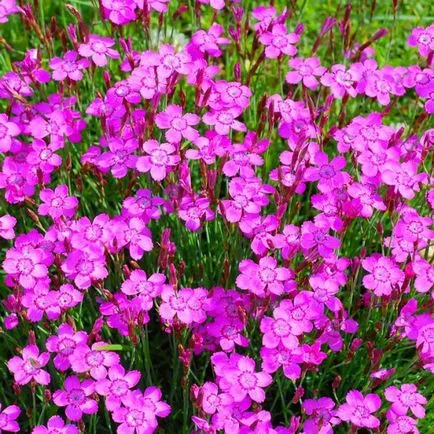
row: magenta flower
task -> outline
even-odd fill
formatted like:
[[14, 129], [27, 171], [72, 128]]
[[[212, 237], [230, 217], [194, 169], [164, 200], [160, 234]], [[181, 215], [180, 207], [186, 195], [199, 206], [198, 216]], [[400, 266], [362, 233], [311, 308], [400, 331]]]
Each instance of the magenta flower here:
[[79, 54], [83, 57], [92, 58], [92, 60], [96, 65], [101, 67], [107, 65], [107, 57], [115, 59], [119, 59], [120, 57], [119, 53], [115, 49], [111, 48], [116, 42], [112, 39], [107, 37], [103, 37], [98, 35], [90, 35], [88, 42], [79, 45], [78, 50]]
[[221, 36], [224, 29], [221, 25], [215, 23], [211, 25], [208, 31], [200, 30], [194, 33], [191, 39], [192, 43], [203, 53], [207, 53], [211, 56], [215, 57], [219, 57], [222, 53], [219, 46], [222, 45], [226, 45], [230, 43], [229, 39], [225, 38]]
[[162, 181], [173, 168], [175, 166], [180, 162], [180, 158], [173, 144], [165, 143], [160, 144], [155, 140], [147, 140], [143, 145], [143, 149], [147, 155], [138, 158], [136, 165], [137, 171], [146, 173], [150, 171], [152, 178], [156, 181]]
[[120, 423], [118, 429], [118, 433], [131, 434], [153, 433], [156, 429], [158, 425], [157, 417], [163, 418], [169, 416], [171, 409], [167, 402], [161, 401], [161, 392], [158, 388], [151, 386], [146, 389], [143, 393], [138, 390], [130, 391], [124, 399], [124, 406], [114, 410], [112, 417], [115, 422]]
[[228, 393], [219, 393], [218, 386], [214, 383], [209, 381], [204, 383], [199, 392], [201, 399], [201, 407], [205, 413], [211, 415], [216, 413], [221, 407], [225, 407], [231, 405], [233, 401], [232, 396]]
[[49, 384], [51, 379], [49, 373], [42, 369], [48, 362], [50, 358], [50, 354], [46, 352], [40, 354], [37, 345], [29, 345], [23, 348], [21, 357], [15, 356], [8, 361], [8, 368], [14, 375], [15, 382], [20, 385], [24, 385], [32, 381], [45, 386]]
[[7, 16], [20, 12], [16, 4], [16, 0], [1, 0], [0, 3], [0, 24], [6, 23], [8, 20]]
[[106, 13], [106, 17], [115, 24], [120, 25], [124, 25], [136, 19], [135, 8], [136, 8], [136, 4], [130, 0], [102, 0], [101, 3]]
[[238, 360], [235, 367], [229, 370], [225, 375], [224, 379], [229, 385], [228, 391], [236, 403], [244, 400], [248, 396], [254, 401], [260, 403], [265, 400], [265, 393], [263, 388], [268, 386], [272, 383], [273, 379], [271, 375], [265, 372], [255, 372], [255, 361], [249, 357], [241, 356]]
[[83, 373], [89, 372], [92, 377], [97, 380], [101, 380], [107, 376], [107, 368], [111, 367], [119, 363], [120, 359], [118, 354], [114, 352], [108, 351], [102, 349], [106, 344], [103, 342], [95, 342], [91, 348], [84, 344], [80, 344], [76, 346], [73, 353], [68, 357], [71, 364], [71, 368], [74, 372], [82, 374]]
[[79, 434], [79, 430], [78, 430], [77, 426], [70, 424], [66, 424], [60, 416], [55, 415], [48, 419], [47, 426], [39, 425], [34, 427], [31, 434]]
[[334, 250], [340, 248], [340, 243], [339, 239], [328, 234], [328, 229], [325, 227], [321, 227], [309, 221], [304, 222], [301, 228], [301, 233], [300, 244], [303, 249], [311, 249], [316, 248], [318, 252], [322, 257], [326, 258], [332, 255]]
[[434, 25], [432, 24], [425, 28], [419, 27], [413, 28], [412, 32], [407, 41], [409, 46], [418, 47], [419, 54], [422, 56], [427, 57], [430, 53], [434, 51]]
[[63, 372], [70, 368], [71, 364], [68, 357], [73, 353], [77, 345], [84, 344], [87, 342], [87, 333], [83, 331], [75, 332], [69, 324], [61, 324], [58, 329], [57, 334], [49, 337], [46, 342], [46, 348], [51, 353], [57, 353], [53, 360], [54, 365], [58, 371]]
[[394, 289], [400, 289], [401, 286], [404, 280], [404, 272], [400, 270], [393, 260], [387, 257], [376, 255], [372, 255], [362, 260], [362, 265], [364, 269], [370, 273], [363, 277], [363, 285], [367, 288], [373, 290], [376, 295], [379, 296], [390, 295]]
[[294, 56], [297, 52], [297, 50], [294, 45], [299, 41], [299, 35], [292, 33], [288, 34], [285, 25], [281, 24], [273, 24], [271, 31], [266, 31], [262, 33], [259, 37], [259, 41], [265, 46], [265, 53], [266, 57], [271, 58], [276, 58], [280, 56], [285, 54], [290, 56]]
[[166, 321], [172, 321], [176, 315], [179, 321], [190, 326], [191, 323], [196, 323], [200, 324], [206, 320], [206, 312], [209, 308], [207, 300], [208, 292], [205, 288], [183, 288], [176, 292], [171, 286], [166, 286], [163, 290], [161, 296], [162, 302], [159, 308], [159, 313], [162, 319]]
[[404, 198], [410, 200], [414, 198], [416, 191], [417, 193], [420, 189], [419, 183], [427, 184], [427, 173], [417, 173], [419, 164], [416, 160], [411, 160], [400, 164], [399, 162], [391, 161], [386, 162], [381, 172], [383, 182], [388, 185], [395, 187], [395, 191], [399, 192]]
[[6, 214], [7, 215], [0, 216], [0, 237], [4, 239], [10, 240], [14, 238], [15, 238], [15, 233], [14, 228], [17, 222], [16, 218], [10, 215]]
[[306, 59], [300, 58], [290, 59], [288, 63], [295, 71], [289, 71], [286, 76], [286, 81], [291, 84], [296, 84], [300, 82], [309, 89], [314, 90], [319, 87], [319, 80], [315, 77], [321, 77], [327, 69], [320, 65], [320, 60], [316, 57], [311, 57]]
[[368, 394], [364, 397], [361, 392], [357, 390], [352, 390], [346, 394], [346, 402], [339, 407], [337, 411], [337, 416], [344, 421], [353, 423], [356, 427], [378, 428], [380, 425], [380, 420], [371, 414], [375, 412], [381, 407], [381, 400], [377, 394]]
[[339, 424], [340, 420], [336, 416], [335, 404], [331, 398], [326, 397], [322, 397], [318, 399], [308, 399], [303, 402], [302, 406], [308, 416], [312, 416], [306, 420], [303, 426], [305, 433], [310, 433], [333, 434], [333, 426]]
[[288, 289], [289, 281], [293, 277], [291, 271], [287, 268], [281, 267], [277, 267], [277, 260], [270, 256], [265, 257], [260, 259], [258, 264], [249, 259], [242, 260], [239, 265], [239, 269], [241, 273], [236, 279], [236, 283], [239, 288], [250, 291], [260, 297], [264, 297], [269, 293], [277, 295], [281, 295]]
[[241, 109], [234, 107], [232, 108], [224, 109], [220, 111], [213, 111], [205, 113], [202, 118], [203, 122], [207, 125], [213, 126], [216, 132], [221, 135], [225, 135], [229, 134], [230, 130], [233, 129], [237, 131], [247, 131], [246, 126], [241, 122], [235, 119], [241, 115]]
[[73, 279], [76, 286], [80, 289], [86, 289], [92, 285], [92, 282], [105, 279], [108, 274], [108, 272], [105, 266], [105, 258], [100, 249], [90, 246], [83, 251], [79, 250], [73, 250], [67, 257], [61, 267], [62, 270], [68, 278]]
[[346, 166], [346, 161], [344, 157], [340, 156], [334, 158], [329, 162], [328, 156], [323, 152], [316, 152], [314, 158], [314, 162], [317, 167], [308, 167], [305, 172], [304, 179], [311, 182], [318, 181], [318, 189], [324, 193], [328, 192], [343, 185], [345, 179], [344, 174], [345, 173], [340, 171]]
[[320, 82], [325, 86], [331, 88], [332, 93], [336, 99], [342, 99], [346, 93], [353, 97], [355, 97], [357, 93], [355, 86], [360, 78], [360, 73], [354, 69], [346, 70], [345, 66], [341, 64], [336, 64], [331, 67], [331, 72], [325, 72], [322, 76]]
[[166, 277], [160, 273], [151, 274], [148, 278], [143, 270], [133, 270], [128, 279], [124, 281], [121, 286], [121, 290], [125, 295], [134, 296], [138, 295], [142, 302], [143, 308], [150, 310], [153, 306], [153, 299], [160, 296], [165, 286]]
[[7, 406], [2, 411], [2, 404], [0, 404], [0, 434], [2, 431], [13, 432], [19, 432], [20, 430], [19, 424], [16, 421], [21, 412], [21, 410], [18, 406], [14, 405]]
[[26, 160], [30, 164], [36, 166], [46, 173], [50, 173], [62, 165], [62, 158], [54, 152], [61, 148], [61, 144], [56, 142], [48, 144], [42, 139], [34, 139], [32, 143], [32, 147], [33, 151], [28, 154]]
[[37, 281], [47, 276], [48, 274], [48, 269], [45, 263], [46, 259], [43, 253], [40, 249], [31, 249], [27, 252], [23, 252], [15, 248], [7, 250], [6, 257], [3, 263], [3, 268], [7, 274], [9, 274], [17, 278], [20, 284], [24, 288], [29, 289], [34, 287]]
[[7, 115], [3, 113], [0, 113], [0, 152], [9, 152], [13, 143], [14, 137], [20, 135], [21, 129], [16, 123], [9, 120]]
[[203, 221], [209, 221], [214, 219], [215, 215], [214, 211], [210, 209], [210, 202], [208, 198], [204, 197], [199, 197], [195, 199], [185, 196], [181, 201], [180, 206], [178, 212], [179, 218], [185, 221], [186, 227], [191, 231], [197, 231], [201, 226]]
[[425, 410], [424, 406], [427, 402], [427, 399], [417, 391], [417, 386], [413, 384], [403, 384], [400, 388], [393, 386], [387, 387], [385, 390], [385, 396], [386, 400], [392, 403], [391, 410], [400, 415], [406, 415], [408, 410], [410, 410], [416, 418], [425, 418]]
[[66, 407], [65, 414], [72, 421], [79, 421], [82, 417], [83, 413], [88, 414], [95, 414], [98, 410], [98, 405], [96, 401], [89, 397], [94, 391], [95, 384], [93, 380], [84, 380], [80, 382], [79, 378], [75, 376], [70, 376], [65, 379], [64, 386], [64, 391], [62, 388], [53, 393], [53, 402], [60, 407]]
[[419, 434], [419, 430], [417, 428], [417, 420], [405, 415], [401, 415], [397, 414], [392, 411], [388, 411], [387, 416], [390, 422], [389, 426], [387, 428], [387, 434]]
[[180, 143], [183, 138], [190, 141], [194, 141], [199, 137], [199, 133], [191, 127], [197, 125], [200, 121], [199, 116], [190, 113], [182, 114], [182, 108], [178, 105], [172, 104], [167, 106], [164, 112], [161, 112], [156, 115], [155, 120], [156, 125], [161, 129], [167, 129], [165, 134], [166, 140], [170, 143]]
[[82, 59], [78, 60], [78, 53], [73, 50], [66, 52], [63, 58], [55, 57], [50, 60], [49, 65], [53, 72], [52, 76], [54, 80], [58, 81], [62, 81], [68, 78], [73, 81], [79, 81], [83, 78], [83, 74], [82, 70], [90, 66], [90, 62], [86, 59]]
[[78, 199], [73, 196], [69, 196], [68, 187], [63, 184], [57, 186], [54, 191], [50, 189], [43, 189], [40, 193], [40, 197], [43, 203], [38, 208], [38, 213], [44, 216], [49, 215], [55, 220], [63, 216], [69, 218], [74, 216], [78, 203]]
[[121, 407], [124, 402], [127, 402], [126, 398], [131, 388], [135, 387], [140, 380], [141, 375], [140, 372], [135, 370], [125, 373], [125, 369], [119, 364], [115, 364], [108, 369], [108, 378], [101, 379], [96, 383], [95, 388], [96, 392], [101, 395], [106, 397], [105, 402], [106, 406], [109, 411], [113, 411]]

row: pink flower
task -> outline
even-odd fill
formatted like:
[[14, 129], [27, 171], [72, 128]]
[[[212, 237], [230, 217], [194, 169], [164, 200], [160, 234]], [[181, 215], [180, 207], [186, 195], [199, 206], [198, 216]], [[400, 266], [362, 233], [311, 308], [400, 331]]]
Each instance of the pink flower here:
[[71, 364], [71, 369], [78, 374], [89, 372], [92, 377], [97, 380], [100, 380], [106, 377], [107, 373], [107, 368], [115, 365], [119, 363], [120, 359], [118, 354], [114, 352], [103, 350], [103, 349], [106, 344], [103, 342], [95, 342], [90, 349], [86, 344], [80, 344], [76, 346], [73, 353], [68, 357]]
[[327, 69], [320, 65], [320, 60], [316, 57], [305, 58], [307, 59], [299, 58], [290, 59], [288, 63], [295, 71], [289, 71], [286, 76], [286, 81], [291, 84], [296, 84], [302, 81], [303, 85], [312, 90], [315, 90], [319, 85], [319, 80], [315, 77], [321, 77]]
[[391, 410], [400, 415], [406, 415], [409, 408], [416, 418], [425, 418], [425, 411], [424, 406], [427, 402], [427, 399], [417, 391], [417, 386], [413, 384], [404, 384], [399, 388], [392, 386], [385, 388], [385, 399], [392, 403]]
[[101, 395], [106, 397], [105, 402], [106, 406], [109, 411], [113, 411], [119, 408], [125, 400], [129, 391], [138, 384], [141, 376], [140, 372], [135, 370], [125, 373], [125, 369], [119, 364], [115, 364], [108, 369], [108, 378], [101, 379], [96, 383], [95, 388], [96, 392]]
[[206, 311], [209, 309], [207, 300], [208, 292], [205, 288], [183, 288], [176, 292], [171, 286], [167, 286], [163, 290], [161, 297], [163, 302], [161, 304], [159, 308], [159, 313], [162, 319], [167, 321], [171, 321], [176, 317], [181, 322], [188, 325], [195, 323], [200, 324], [206, 320]]
[[49, 418], [46, 426], [39, 425], [33, 428], [32, 434], [79, 434], [78, 428], [74, 425], [70, 424], [66, 424], [60, 416], [55, 415]]
[[56, 187], [54, 191], [50, 189], [43, 189], [40, 193], [40, 197], [43, 203], [38, 208], [38, 213], [44, 216], [49, 215], [55, 220], [63, 216], [69, 218], [70, 218], [75, 214], [76, 208], [78, 205], [78, 199], [73, 196], [69, 196], [68, 189], [69, 188], [63, 184]]
[[[20, 430], [19, 424], [16, 421], [22, 410], [16, 405], [11, 405], [4, 408], [0, 413], [0, 434], [2, 431], [13, 432], [19, 432]], [[0, 403], [0, 410], [2, 409], [2, 405]]]
[[168, 172], [179, 163], [180, 157], [176, 153], [176, 149], [173, 144], [165, 143], [160, 144], [155, 140], [147, 140], [143, 145], [143, 149], [147, 155], [140, 157], [137, 161], [136, 167], [139, 172], [150, 172], [152, 178], [156, 181], [161, 181], [166, 177]]
[[47, 371], [42, 369], [48, 362], [50, 358], [48, 351], [40, 354], [37, 345], [29, 345], [22, 349], [22, 357], [15, 356], [8, 361], [8, 368], [14, 375], [15, 382], [21, 385], [24, 385], [28, 383], [32, 380], [41, 385], [48, 385], [50, 382], [50, 376]]
[[48, 269], [45, 263], [45, 257], [43, 253], [40, 249], [31, 249], [27, 252], [23, 252], [15, 248], [8, 250], [3, 265], [5, 272], [17, 278], [21, 286], [27, 289], [33, 288], [38, 280], [48, 276]]
[[381, 407], [381, 400], [377, 394], [368, 394], [364, 397], [360, 391], [356, 390], [352, 390], [346, 394], [346, 402], [339, 407], [337, 411], [337, 416], [344, 421], [350, 422], [358, 427], [377, 428], [381, 425], [379, 419], [371, 415]]
[[419, 430], [417, 428], [417, 420], [414, 419], [408, 416], [404, 415], [397, 414], [392, 411], [387, 413], [387, 418], [391, 421], [387, 429], [387, 434], [419, 434]]
[[281, 24], [274, 24], [271, 31], [266, 31], [262, 33], [259, 37], [259, 41], [265, 46], [265, 53], [266, 57], [271, 58], [276, 58], [284, 54], [291, 56], [293, 56], [296, 54], [297, 50], [293, 44], [296, 44], [299, 40], [299, 35], [292, 33], [288, 34], [285, 25]]
[[62, 270], [68, 278], [73, 279], [76, 286], [80, 289], [86, 289], [90, 287], [94, 281], [102, 280], [106, 278], [108, 274], [108, 272], [105, 266], [105, 259], [101, 252], [101, 250], [93, 246], [89, 247], [84, 250], [73, 250], [67, 257], [61, 267]]
[[15, 233], [14, 228], [17, 222], [15, 217], [7, 214], [6, 215], [0, 216], [0, 237], [4, 239], [10, 240], [14, 238], [15, 237]]
[[330, 257], [333, 253], [334, 250], [340, 248], [340, 243], [339, 239], [328, 234], [328, 230], [326, 227], [322, 227], [309, 221], [303, 223], [301, 229], [301, 233], [300, 244], [303, 249], [311, 249], [316, 248], [321, 256], [325, 258]]
[[191, 40], [194, 45], [203, 53], [207, 53], [211, 56], [215, 57], [219, 57], [222, 53], [220, 49], [219, 45], [226, 45], [230, 43], [230, 42], [227, 38], [221, 37], [224, 29], [221, 25], [215, 23], [211, 25], [208, 31], [200, 30], [194, 33]]
[[241, 122], [235, 119], [241, 115], [241, 109], [234, 107], [232, 108], [224, 109], [220, 111], [214, 111], [208, 112], [204, 114], [202, 119], [205, 124], [213, 126], [216, 132], [221, 135], [225, 135], [229, 134], [230, 130], [233, 129], [237, 131], [247, 131], [246, 126]]
[[200, 397], [201, 407], [205, 413], [210, 415], [214, 414], [222, 407], [232, 404], [233, 400], [232, 396], [228, 393], [219, 393], [218, 387], [215, 383], [207, 381], [209, 382], [205, 382], [198, 392], [198, 397]]
[[404, 277], [404, 273], [398, 267], [392, 259], [378, 255], [373, 255], [362, 260], [362, 267], [370, 273], [363, 277], [363, 285], [367, 288], [373, 290], [377, 296], [390, 295], [393, 289], [399, 289], [403, 283]]
[[91, 57], [93, 62], [98, 66], [102, 67], [107, 64], [107, 57], [115, 59], [119, 59], [120, 57], [119, 53], [111, 47], [115, 44], [114, 40], [110, 38], [97, 35], [90, 35], [88, 42], [79, 45], [78, 50], [79, 54], [84, 57]]
[[260, 403], [265, 400], [265, 393], [263, 389], [272, 383], [273, 379], [271, 375], [265, 372], [255, 372], [255, 361], [249, 357], [241, 356], [238, 360], [235, 367], [228, 370], [224, 377], [224, 381], [228, 383], [229, 388], [228, 391], [236, 403], [244, 400], [248, 396], [254, 401]]
[[167, 129], [165, 134], [166, 140], [170, 143], [180, 143], [183, 138], [190, 141], [196, 140], [199, 136], [198, 132], [190, 126], [196, 126], [200, 121], [199, 116], [190, 113], [182, 114], [182, 108], [178, 105], [172, 104], [167, 106], [164, 112], [161, 112], [156, 115], [155, 120], [156, 125], [161, 129]]
[[434, 25], [432, 24], [425, 28], [419, 27], [414, 28], [412, 32], [407, 41], [409, 46], [417, 46], [420, 55], [426, 57], [432, 52], [434, 51]]
[[417, 193], [420, 189], [419, 183], [427, 184], [427, 173], [417, 173], [419, 164], [416, 160], [411, 160], [400, 164], [399, 162], [391, 161], [386, 162], [381, 172], [382, 179], [385, 184], [395, 187], [395, 191], [399, 192], [404, 198], [410, 200], [414, 198], [416, 191]]
[[101, 4], [106, 11], [106, 17], [115, 24], [120, 25], [124, 25], [136, 19], [135, 9], [136, 5], [133, 1], [129, 0], [102, 0]]
[[214, 211], [210, 209], [210, 202], [208, 198], [204, 197], [199, 197], [195, 199], [185, 196], [181, 201], [179, 209], [178, 214], [181, 219], [186, 222], [186, 227], [191, 231], [196, 231], [200, 228], [203, 221], [209, 221], [214, 219], [215, 215]]
[[5, 153], [10, 151], [14, 138], [20, 134], [21, 129], [15, 122], [9, 121], [8, 117], [5, 113], [0, 113], [0, 152]]
[[0, 24], [5, 23], [8, 21], [8, 16], [17, 13], [21, 12], [20, 11], [16, 4], [16, 0], [1, 0], [0, 3]]
[[114, 421], [121, 424], [118, 428], [118, 433], [133, 434], [150, 434], [154, 432], [158, 425], [157, 417], [163, 418], [168, 416], [171, 410], [169, 405], [165, 402], [161, 400], [162, 393], [157, 387], [151, 386], [146, 389], [143, 393], [138, 390], [130, 391], [124, 399], [124, 406], [118, 408], [114, 411], [112, 416]]
[[64, 390], [60, 389], [53, 393], [53, 402], [60, 407], [66, 407], [65, 414], [72, 421], [79, 421], [82, 417], [83, 413], [88, 414], [95, 414], [98, 410], [98, 405], [96, 401], [89, 397], [94, 391], [95, 384], [93, 380], [83, 380], [81, 383], [77, 376], [70, 376], [65, 379], [64, 386]]
[[355, 97], [357, 93], [355, 86], [360, 78], [360, 74], [354, 69], [346, 70], [345, 65], [340, 64], [336, 64], [331, 67], [331, 72], [325, 72], [320, 81], [325, 86], [331, 88], [332, 93], [336, 99], [342, 99], [346, 93], [353, 97]]
[[46, 342], [46, 348], [51, 353], [57, 353], [53, 360], [54, 365], [56, 369], [62, 372], [66, 371], [71, 365], [69, 357], [74, 351], [77, 345], [85, 344], [87, 340], [87, 333], [83, 331], [75, 332], [69, 324], [61, 324], [57, 330], [58, 335], [53, 335], [48, 338]]
[[54, 80], [58, 81], [62, 81], [68, 78], [73, 81], [80, 81], [83, 77], [82, 70], [88, 67], [90, 64], [89, 60], [83, 59], [78, 60], [78, 53], [73, 50], [66, 52], [63, 58], [55, 57], [50, 60], [49, 65], [53, 72], [52, 76]]
[[284, 293], [288, 288], [289, 282], [292, 277], [291, 271], [287, 268], [281, 267], [277, 267], [277, 260], [270, 256], [268, 256], [260, 259], [258, 264], [249, 259], [242, 260], [239, 265], [239, 269], [241, 273], [236, 279], [236, 283], [239, 288], [250, 291], [255, 294], [261, 297], [265, 297], [269, 293], [280, 295]]
[[344, 174], [341, 170], [346, 166], [346, 161], [344, 157], [340, 156], [334, 158], [329, 162], [328, 156], [323, 152], [316, 152], [314, 158], [314, 162], [317, 167], [308, 167], [305, 172], [304, 179], [311, 182], [318, 181], [318, 188], [320, 191], [325, 193], [343, 185], [345, 179]]

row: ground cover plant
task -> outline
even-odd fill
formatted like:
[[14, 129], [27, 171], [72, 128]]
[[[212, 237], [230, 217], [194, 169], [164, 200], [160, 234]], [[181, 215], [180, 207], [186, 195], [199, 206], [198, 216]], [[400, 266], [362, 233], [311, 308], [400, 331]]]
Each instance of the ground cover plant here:
[[0, 0], [0, 253], [1, 269], [0, 432], [76, 434], [225, 433], [229, 434], [434, 433], [434, 252], [433, 248], [434, 52], [434, 18], [430, 1], [324, 2], [291, 0], [270, 2], [216, 0], [180, 1], [158, 0], [43, 1]]

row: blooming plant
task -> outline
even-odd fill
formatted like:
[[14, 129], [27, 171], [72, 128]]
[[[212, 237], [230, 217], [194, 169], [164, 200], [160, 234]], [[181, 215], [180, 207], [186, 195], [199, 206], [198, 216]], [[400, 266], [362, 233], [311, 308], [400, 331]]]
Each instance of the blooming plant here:
[[0, 0], [0, 260], [1, 272], [0, 431], [45, 434], [333, 434], [432, 434], [434, 423], [434, 122], [434, 26], [429, 1], [329, 2], [276, 1], [265, 3], [229, 0], [142, 0], [60, 1]]

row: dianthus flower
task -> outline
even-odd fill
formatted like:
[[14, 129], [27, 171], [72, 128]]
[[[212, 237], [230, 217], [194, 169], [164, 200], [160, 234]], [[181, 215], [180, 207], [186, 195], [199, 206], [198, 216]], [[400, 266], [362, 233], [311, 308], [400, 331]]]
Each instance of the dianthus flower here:
[[417, 46], [420, 55], [426, 57], [432, 52], [434, 51], [434, 25], [432, 24], [425, 28], [421, 27], [417, 27], [412, 30], [412, 32], [407, 41], [409, 46]]
[[363, 277], [363, 285], [367, 288], [373, 290], [376, 295], [379, 296], [390, 295], [393, 289], [400, 289], [404, 279], [404, 274], [391, 258], [378, 255], [372, 255], [362, 260], [362, 265], [364, 269], [370, 273]]
[[136, 7], [136, 3], [130, 0], [102, 0], [101, 3], [106, 13], [106, 17], [113, 23], [121, 26], [127, 24], [132, 21], [136, 19], [135, 9]]
[[344, 421], [350, 422], [357, 427], [378, 428], [380, 425], [380, 420], [371, 414], [375, 412], [381, 407], [381, 400], [377, 394], [368, 394], [364, 397], [361, 392], [357, 390], [352, 390], [346, 394], [346, 402], [339, 407], [337, 411], [337, 416]]
[[80, 344], [75, 347], [73, 353], [68, 357], [71, 364], [71, 369], [77, 373], [82, 373], [89, 372], [92, 377], [97, 380], [100, 380], [106, 377], [108, 368], [119, 363], [120, 359], [118, 354], [114, 352], [104, 350], [105, 342], [96, 342], [90, 347], [85, 344]]
[[194, 141], [199, 137], [199, 133], [191, 127], [197, 125], [200, 121], [199, 116], [191, 113], [182, 114], [182, 108], [178, 105], [172, 104], [167, 106], [164, 112], [161, 112], [156, 115], [155, 120], [156, 125], [161, 129], [168, 129], [165, 133], [166, 140], [170, 143], [179, 143], [183, 138], [190, 141]]
[[403, 384], [400, 388], [393, 386], [387, 387], [385, 390], [385, 396], [386, 400], [392, 403], [391, 410], [400, 415], [406, 415], [409, 408], [416, 418], [425, 418], [425, 411], [424, 406], [427, 402], [427, 400], [423, 395], [419, 393], [416, 385], [412, 384]]
[[16, 420], [21, 413], [21, 409], [15, 405], [11, 405], [6, 407], [2, 409], [2, 404], [0, 404], [0, 434], [2, 431], [13, 432], [19, 432], [20, 430], [19, 424]]
[[53, 360], [54, 365], [56, 369], [62, 372], [66, 371], [71, 365], [69, 357], [74, 351], [77, 345], [85, 344], [87, 340], [87, 333], [83, 331], [75, 332], [69, 324], [61, 324], [57, 331], [58, 334], [49, 337], [46, 342], [46, 348], [51, 353], [57, 353]]
[[163, 302], [161, 304], [159, 308], [159, 313], [162, 319], [166, 321], [172, 321], [176, 317], [182, 323], [189, 325], [193, 323], [203, 323], [206, 319], [206, 312], [209, 308], [207, 299], [208, 295], [208, 291], [203, 288], [183, 288], [176, 292], [171, 286], [166, 286], [163, 290], [161, 296]]
[[417, 421], [411, 417], [405, 415], [397, 414], [392, 411], [387, 412], [387, 417], [390, 422], [389, 426], [387, 428], [387, 434], [419, 434], [419, 430], [417, 428]]
[[265, 56], [268, 58], [276, 58], [282, 55], [286, 55], [293, 56], [298, 52], [294, 45], [299, 41], [299, 35], [292, 33], [288, 34], [285, 25], [281, 24], [273, 24], [271, 31], [266, 31], [262, 33], [259, 37], [259, 41], [265, 46]]
[[0, 152], [5, 153], [10, 151], [14, 138], [20, 134], [21, 129], [16, 123], [9, 120], [7, 115], [3, 113], [0, 113]]
[[202, 120], [206, 125], [214, 126], [216, 132], [221, 135], [228, 135], [231, 129], [243, 132], [247, 130], [246, 125], [236, 119], [236, 118], [240, 116], [242, 112], [239, 107], [232, 107], [217, 111], [212, 111], [208, 112], [203, 115]]
[[66, 407], [65, 413], [68, 419], [72, 421], [79, 421], [82, 417], [83, 413], [88, 414], [95, 414], [98, 410], [98, 405], [96, 401], [88, 397], [94, 393], [95, 384], [93, 380], [86, 380], [80, 381], [78, 377], [74, 376], [70, 376], [65, 379], [64, 386], [64, 391], [62, 388], [53, 393], [53, 402], [60, 407]]
[[54, 80], [58, 81], [62, 81], [68, 78], [73, 81], [79, 81], [83, 78], [83, 74], [82, 70], [87, 68], [90, 64], [89, 60], [85, 59], [78, 59], [78, 53], [73, 50], [66, 52], [63, 58], [55, 57], [50, 60], [49, 65], [53, 72], [52, 76]]
[[312, 90], [317, 89], [320, 83], [316, 77], [321, 77], [327, 69], [321, 66], [319, 58], [315, 57], [311, 57], [306, 59], [298, 58], [290, 59], [288, 63], [290, 67], [294, 69], [294, 71], [289, 71], [286, 76], [286, 81], [291, 84], [296, 84], [302, 82], [304, 86]]
[[360, 78], [360, 74], [354, 69], [346, 70], [345, 65], [340, 64], [336, 64], [331, 67], [330, 72], [325, 72], [322, 76], [320, 80], [323, 85], [331, 88], [332, 93], [334, 97], [338, 99], [342, 99], [346, 93], [353, 97], [355, 97], [357, 93], [355, 86], [357, 82]]
[[196, 398], [199, 402], [202, 409], [205, 413], [210, 415], [214, 414], [223, 406], [227, 406], [232, 404], [233, 400], [232, 396], [228, 393], [221, 393], [218, 387], [215, 383], [207, 381], [201, 386], [196, 393]]
[[265, 372], [256, 372], [254, 360], [245, 356], [241, 356], [233, 367], [229, 368], [227, 372], [224, 373], [224, 382], [227, 383], [228, 388], [228, 392], [233, 398], [236, 403], [244, 400], [248, 396], [254, 401], [260, 403], [265, 400], [265, 393], [263, 389], [272, 383], [273, 379], [271, 375]]
[[48, 351], [40, 354], [37, 345], [29, 345], [22, 349], [22, 357], [15, 356], [10, 359], [7, 364], [8, 368], [14, 375], [15, 382], [20, 385], [24, 385], [32, 381], [42, 385], [48, 385], [50, 382], [50, 376], [48, 372], [42, 369], [48, 362], [50, 358]]
[[96, 383], [95, 388], [96, 392], [106, 398], [105, 401], [106, 406], [109, 411], [113, 411], [121, 407], [131, 388], [135, 387], [140, 380], [141, 375], [139, 371], [133, 370], [126, 373], [124, 368], [119, 364], [115, 364], [108, 369], [108, 377], [101, 379]]
[[114, 40], [110, 38], [92, 34], [89, 36], [89, 40], [85, 43], [79, 44], [78, 51], [81, 56], [89, 58], [89, 56], [96, 65], [101, 67], [107, 65], [107, 57], [115, 59], [119, 59], [120, 57], [119, 53], [115, 49], [111, 48], [115, 44]]
[[239, 269], [241, 273], [236, 279], [236, 283], [239, 288], [250, 291], [260, 297], [264, 297], [270, 293], [277, 295], [283, 294], [288, 288], [292, 274], [288, 268], [282, 267], [277, 267], [277, 260], [270, 256], [268, 256], [260, 259], [258, 264], [249, 259], [242, 260], [239, 265]]
[[138, 158], [136, 165], [137, 170], [140, 172], [150, 172], [152, 178], [156, 181], [162, 181], [173, 168], [175, 166], [180, 162], [180, 157], [176, 153], [176, 148], [173, 144], [165, 143], [160, 144], [154, 139], [146, 141], [143, 145], [143, 149], [147, 155]]
[[75, 214], [76, 208], [78, 205], [78, 199], [73, 196], [69, 196], [67, 185], [60, 185], [56, 187], [54, 191], [50, 189], [43, 189], [40, 193], [40, 197], [43, 203], [38, 208], [38, 213], [44, 216], [48, 215], [55, 219], [57, 219], [63, 216], [69, 218], [70, 218]]
[[79, 430], [78, 430], [77, 426], [70, 424], [66, 424], [60, 416], [55, 415], [49, 418], [46, 426], [40, 425], [34, 427], [31, 434], [79, 434]]
[[210, 207], [210, 203], [209, 199], [205, 197], [201, 197], [193, 198], [188, 196], [184, 196], [180, 203], [178, 213], [179, 218], [184, 221], [187, 228], [191, 231], [197, 231], [201, 226], [203, 221], [209, 221], [214, 219], [215, 215], [214, 211]]
[[335, 404], [331, 398], [326, 397], [322, 397], [318, 399], [305, 399], [302, 406], [307, 415], [310, 416], [303, 424], [304, 431], [306, 434], [310, 433], [333, 434], [333, 426], [339, 424], [340, 420], [336, 416]]
[[221, 25], [215, 23], [210, 26], [207, 32], [203, 30], [199, 30], [193, 34], [191, 40], [194, 45], [197, 46], [200, 52], [209, 54], [211, 56], [215, 57], [219, 57], [222, 53], [219, 46], [222, 45], [226, 45], [230, 43], [229, 39], [225, 38], [221, 36], [224, 29]]
[[127, 394], [123, 400], [123, 405], [115, 410], [112, 416], [114, 421], [120, 424], [118, 428], [118, 433], [138, 434], [147, 433], [153, 433], [156, 429], [158, 425], [157, 417], [163, 418], [169, 416], [171, 409], [167, 402], [161, 401], [161, 391], [157, 387], [151, 386], [146, 389], [143, 393], [139, 390], [131, 391]]
[[7, 215], [0, 216], [0, 237], [4, 239], [10, 240], [14, 238], [15, 236], [14, 226], [15, 226], [17, 222], [16, 218], [10, 215], [6, 214]]

